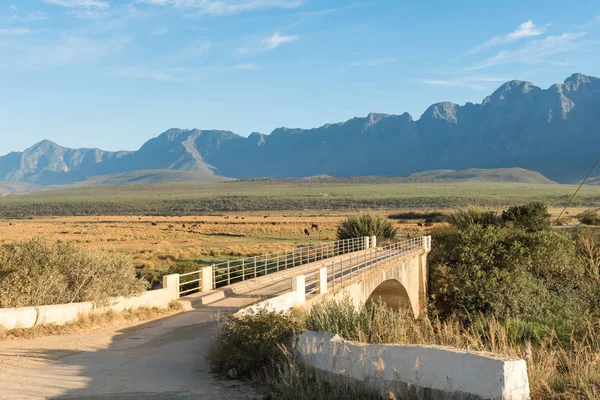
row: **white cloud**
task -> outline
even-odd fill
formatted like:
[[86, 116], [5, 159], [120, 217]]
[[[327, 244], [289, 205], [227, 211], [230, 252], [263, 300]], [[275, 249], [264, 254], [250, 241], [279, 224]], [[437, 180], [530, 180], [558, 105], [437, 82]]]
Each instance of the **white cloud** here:
[[30, 44], [12, 48], [9, 55], [0, 57], [0, 67], [7, 68], [13, 68], [17, 70], [32, 70], [56, 67], [60, 66], [83, 65], [101, 58], [117, 54], [129, 43], [130, 38], [122, 36], [116, 36], [101, 39], [85, 36], [67, 35], [63, 35], [56, 41], [51, 42]]
[[272, 50], [286, 43], [292, 42], [298, 39], [298, 35], [281, 35], [278, 31], [271, 36], [265, 39], [261, 43], [262, 47], [266, 50]]
[[241, 55], [246, 55], [269, 51], [277, 48], [284, 44], [293, 42], [299, 39], [299, 36], [295, 35], [283, 35], [279, 32], [277, 32], [272, 35], [268, 37], [263, 39], [257, 44], [252, 45], [238, 48], [237, 53]]
[[235, 69], [244, 70], [255, 70], [259, 69], [258, 65], [254, 63], [242, 63], [234, 66]]
[[28, 28], [9, 28], [5, 29], [0, 29], [0, 34], [7, 35], [19, 35], [31, 33], [31, 30]]
[[199, 70], [184, 68], [160, 68], [154, 69], [136, 67], [132, 68], [122, 68], [111, 71], [109, 75], [121, 78], [147, 80], [152, 80], [158, 82], [196, 82], [201, 80]]
[[44, 20], [48, 19], [47, 15], [45, 13], [37, 11], [33, 11], [23, 15], [19, 15], [18, 13], [10, 17], [11, 20], [16, 21], [33, 21]]
[[349, 64], [353, 66], [382, 66], [386, 65], [391, 64], [396, 61], [396, 57], [380, 57], [378, 58], [374, 58], [366, 59], [350, 62]]
[[244, 12], [251, 11], [274, 8], [290, 9], [300, 7], [304, 2], [304, 0], [136, 0], [140, 3], [144, 3], [159, 6], [173, 6], [177, 8], [187, 8], [196, 9], [200, 14], [217, 15], [221, 15], [236, 14]]
[[523, 23], [514, 31], [503, 36], [496, 36], [489, 40], [471, 49], [467, 54], [474, 54], [480, 51], [493, 46], [513, 42], [524, 38], [542, 35], [546, 31], [546, 27], [541, 27], [534, 24], [532, 20], [530, 20]]
[[196, 58], [202, 55], [212, 48], [210, 42], [206, 41], [198, 41], [187, 46], [178, 51], [173, 54], [169, 55], [169, 60], [173, 62], [177, 62], [191, 59]]
[[575, 41], [586, 34], [582, 32], [580, 33], [566, 33], [556, 36], [549, 36], [543, 39], [530, 42], [526, 45], [514, 51], [502, 51], [493, 56], [482, 61], [470, 67], [465, 70], [478, 70], [496, 66], [514, 63], [537, 63], [550, 61], [545, 58], [554, 55], [569, 52], [578, 49]]
[[416, 82], [429, 85], [447, 87], [465, 87], [478, 90], [482, 90], [485, 88], [481, 85], [477, 84], [461, 79], [442, 80], [434, 79], [421, 79]]
[[150, 34], [156, 36], [161, 36], [165, 35], [170, 31], [166, 28], [156, 28], [151, 31]]
[[110, 7], [109, 1], [99, 0], [41, 0], [45, 3], [58, 6], [70, 8], [92, 8], [105, 9]]

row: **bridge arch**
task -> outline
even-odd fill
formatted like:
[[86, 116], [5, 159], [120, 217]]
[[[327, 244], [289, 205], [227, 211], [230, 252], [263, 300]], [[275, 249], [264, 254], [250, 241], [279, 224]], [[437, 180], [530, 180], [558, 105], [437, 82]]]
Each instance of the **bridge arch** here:
[[382, 301], [390, 308], [397, 310], [405, 310], [414, 316], [415, 310], [407, 290], [403, 284], [395, 278], [391, 278], [384, 281], [375, 288], [369, 296], [365, 304], [368, 306], [373, 302]]

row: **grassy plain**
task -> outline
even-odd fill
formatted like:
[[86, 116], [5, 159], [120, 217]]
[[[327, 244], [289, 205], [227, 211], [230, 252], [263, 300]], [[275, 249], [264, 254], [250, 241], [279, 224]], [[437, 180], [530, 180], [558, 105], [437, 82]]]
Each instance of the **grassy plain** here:
[[[318, 210], [348, 211], [360, 209], [449, 208], [462, 207], [471, 204], [497, 207], [539, 200], [551, 206], [559, 206], [565, 203], [576, 189], [576, 185], [476, 182], [432, 183], [369, 183], [351, 181], [322, 182], [296, 180], [292, 181], [267, 181], [233, 182], [199, 185], [177, 184], [100, 187], [43, 192], [29, 195], [13, 195], [0, 197], [0, 218], [25, 218], [34, 216], [115, 215], [167, 215], [172, 216], [245, 211]], [[600, 206], [600, 186], [584, 186], [574, 201], [573, 206]]]
[[[453, 209], [473, 203], [495, 208], [536, 200], [555, 206], [551, 211], [558, 214], [559, 208], [576, 189], [574, 185], [502, 183], [383, 183], [375, 184], [360, 182], [327, 183], [307, 181], [257, 181], [196, 185], [144, 185], [88, 188], [45, 192], [28, 195], [0, 196], [0, 244], [6, 244], [40, 235], [50, 242], [65, 241], [86, 248], [102, 248], [130, 256], [141, 270], [165, 270], [181, 262], [207, 263], [283, 250], [314, 241], [334, 239], [337, 224], [342, 218], [356, 211], [369, 209], [385, 215]], [[586, 206], [600, 206], [600, 186], [587, 186], [582, 189], [569, 212], [573, 216]], [[397, 220], [401, 234], [417, 234], [424, 229], [416, 225], [424, 220]], [[303, 229], [310, 229], [313, 223], [319, 225], [319, 230], [312, 230], [308, 238]]]

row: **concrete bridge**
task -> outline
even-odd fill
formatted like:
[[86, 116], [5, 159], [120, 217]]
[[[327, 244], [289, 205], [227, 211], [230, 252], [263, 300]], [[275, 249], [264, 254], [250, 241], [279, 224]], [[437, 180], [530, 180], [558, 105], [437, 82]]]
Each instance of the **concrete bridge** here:
[[188, 309], [204, 308], [211, 305], [249, 310], [250, 305], [257, 307], [267, 305], [277, 310], [287, 310], [295, 306], [309, 305], [328, 299], [349, 296], [358, 306], [380, 298], [392, 308], [407, 308], [416, 318], [422, 312], [426, 301], [427, 275], [427, 255], [431, 248], [431, 237], [422, 236], [377, 247], [377, 237], [366, 237], [311, 245], [284, 252], [269, 254], [213, 265], [191, 273], [168, 276], [174, 281], [168, 284], [179, 286], [180, 301]]

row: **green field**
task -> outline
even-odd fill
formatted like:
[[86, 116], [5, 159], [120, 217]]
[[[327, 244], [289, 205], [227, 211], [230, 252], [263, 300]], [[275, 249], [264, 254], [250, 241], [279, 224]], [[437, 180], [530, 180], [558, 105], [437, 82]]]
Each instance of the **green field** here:
[[[366, 183], [326, 182], [298, 181], [267, 181], [233, 182], [199, 185], [179, 184], [100, 187], [43, 192], [26, 195], [9, 195], [0, 198], [0, 218], [23, 218], [35, 216], [94, 215], [191, 215], [205, 213], [236, 211], [303, 210], [403, 209], [408, 208], [453, 208], [472, 204], [497, 207], [538, 200], [552, 206], [562, 206], [576, 190], [576, 185], [475, 182], [435, 183]], [[584, 186], [572, 204], [574, 206], [600, 206], [600, 186]]]

